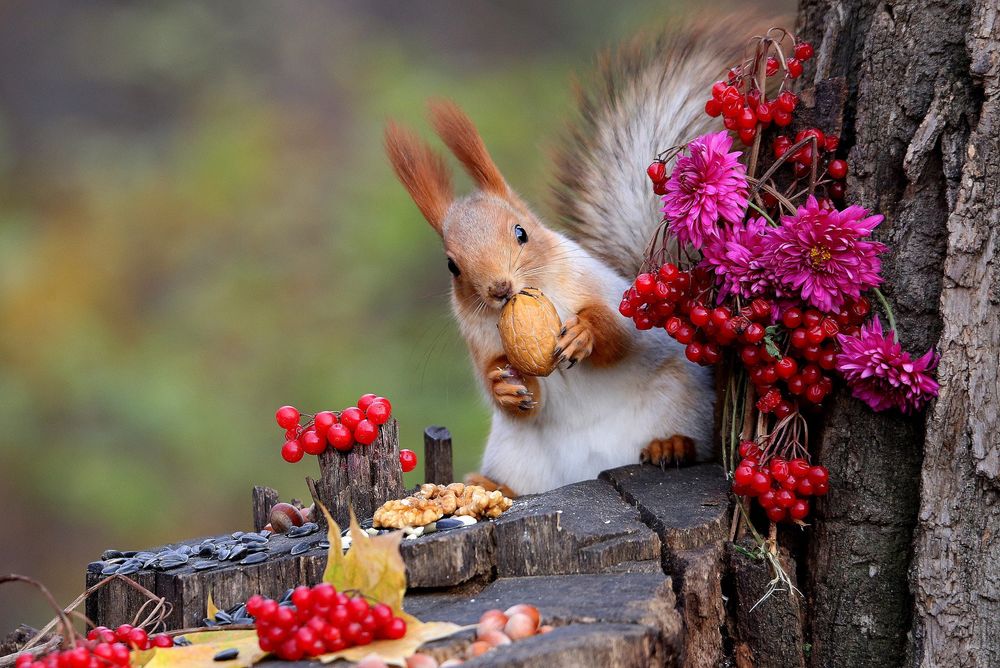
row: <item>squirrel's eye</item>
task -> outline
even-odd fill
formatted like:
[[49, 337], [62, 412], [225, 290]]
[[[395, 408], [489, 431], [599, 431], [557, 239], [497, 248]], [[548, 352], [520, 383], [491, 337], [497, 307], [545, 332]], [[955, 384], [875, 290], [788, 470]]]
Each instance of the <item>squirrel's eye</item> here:
[[448, 257], [447, 260], [448, 269], [454, 277], [458, 277], [461, 273], [459, 268], [452, 258]]
[[522, 226], [518, 225], [514, 225], [514, 233], [517, 240], [520, 245], [524, 244], [528, 241], [528, 237], [527, 233]]

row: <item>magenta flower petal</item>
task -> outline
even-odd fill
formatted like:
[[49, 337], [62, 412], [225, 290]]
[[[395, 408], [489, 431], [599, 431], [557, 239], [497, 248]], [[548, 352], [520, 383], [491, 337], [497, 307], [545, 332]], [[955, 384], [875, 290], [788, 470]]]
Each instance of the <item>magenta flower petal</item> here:
[[719, 236], [719, 222], [739, 223], [745, 215], [748, 203], [748, 192], [745, 166], [738, 161], [741, 151], [730, 152], [733, 140], [726, 131], [703, 135], [690, 142], [687, 147], [690, 155], [678, 155], [674, 169], [666, 185], [666, 193], [662, 199], [665, 205], [663, 211], [668, 221], [670, 231], [683, 243], [689, 243], [697, 249], [702, 247], [706, 239]]
[[876, 315], [870, 323], [862, 327], [859, 335], [854, 337], [841, 334], [837, 337], [842, 351], [837, 357], [837, 368], [852, 389], [853, 396], [867, 403], [873, 410], [880, 411], [895, 407], [907, 414], [922, 409], [931, 398], [938, 396], [939, 384], [927, 373], [936, 367], [938, 359], [933, 349], [914, 361], [908, 352], [902, 350], [894, 331], [884, 334], [880, 320]]
[[766, 248], [767, 222], [762, 218], [749, 218], [745, 223], [737, 223], [723, 228], [717, 236], [707, 237], [702, 247], [703, 261], [715, 274], [719, 286], [718, 299], [721, 303], [728, 295], [738, 295], [745, 298], [751, 298], [758, 295], [769, 286], [769, 268], [763, 261]]
[[836, 312], [850, 299], [857, 299], [863, 291], [882, 284], [879, 255], [886, 250], [884, 244], [866, 239], [883, 219], [881, 215], [869, 215], [865, 209], [855, 205], [839, 211], [820, 208], [815, 197], [809, 197], [805, 206], [799, 208], [796, 215], [782, 217], [781, 226], [772, 230], [768, 236], [767, 261], [776, 287], [797, 295], [823, 312]]

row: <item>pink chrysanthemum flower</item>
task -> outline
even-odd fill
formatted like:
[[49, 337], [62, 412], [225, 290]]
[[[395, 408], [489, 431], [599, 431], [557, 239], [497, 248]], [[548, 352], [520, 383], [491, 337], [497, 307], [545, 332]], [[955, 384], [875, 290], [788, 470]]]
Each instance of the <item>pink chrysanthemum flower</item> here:
[[766, 218], [749, 218], [746, 223], [738, 223], [725, 227], [719, 235], [707, 237], [702, 247], [703, 261], [715, 272], [719, 286], [718, 297], [720, 303], [730, 294], [748, 298], [759, 295], [769, 284], [768, 276], [769, 268], [763, 261], [766, 245], [765, 239], [768, 229]]
[[939, 360], [932, 349], [917, 360], [912, 360], [910, 354], [902, 349], [896, 338], [896, 332], [891, 330], [885, 335], [877, 315], [869, 325], [863, 326], [859, 335], [854, 337], [841, 334], [837, 337], [842, 351], [837, 357], [837, 368], [852, 389], [853, 396], [865, 402], [876, 412], [896, 407], [907, 414], [924, 407], [930, 399], [937, 396], [939, 385], [927, 372], [933, 370]]
[[884, 244], [866, 239], [883, 219], [882, 215], [870, 215], [861, 207], [851, 206], [841, 211], [821, 209], [815, 197], [809, 197], [805, 206], [799, 208], [796, 215], [782, 217], [782, 225], [768, 233], [767, 261], [776, 285], [787, 292], [800, 295], [802, 299], [824, 312], [834, 312], [840, 309], [848, 298], [857, 299], [862, 291], [882, 284], [879, 255], [886, 250]]
[[745, 166], [738, 162], [740, 151], [730, 152], [733, 140], [726, 131], [703, 135], [688, 143], [689, 155], [678, 155], [674, 169], [666, 185], [663, 211], [669, 222], [669, 230], [683, 243], [690, 243], [697, 249], [701, 248], [706, 237], [717, 236], [719, 220], [734, 224], [743, 220], [748, 203], [748, 191]]

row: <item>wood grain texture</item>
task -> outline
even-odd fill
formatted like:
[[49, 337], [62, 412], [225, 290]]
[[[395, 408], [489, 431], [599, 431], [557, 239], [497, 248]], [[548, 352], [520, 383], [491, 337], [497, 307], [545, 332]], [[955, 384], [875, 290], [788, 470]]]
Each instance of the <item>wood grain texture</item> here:
[[425, 446], [424, 455], [424, 482], [429, 483], [446, 485], [455, 482], [454, 477], [452, 457], [452, 437], [450, 431], [444, 426], [429, 426], [424, 433], [424, 442]]
[[996, 2], [974, 2], [963, 46], [968, 57], [965, 111], [974, 124], [969, 138], [959, 149], [964, 158], [955, 202], [947, 222], [948, 238], [941, 306], [944, 329], [940, 343], [940, 397], [928, 417], [921, 481], [921, 500], [913, 566], [915, 665], [928, 668], [935, 666], [1000, 666], [1000, 382], [1000, 261], [996, 256], [1000, 243], [1000, 55], [1000, 16]]

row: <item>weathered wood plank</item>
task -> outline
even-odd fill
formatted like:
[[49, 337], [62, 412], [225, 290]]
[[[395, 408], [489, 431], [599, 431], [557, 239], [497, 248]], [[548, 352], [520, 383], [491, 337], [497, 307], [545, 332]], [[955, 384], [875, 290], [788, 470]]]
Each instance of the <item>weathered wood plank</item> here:
[[264, 486], [254, 486], [252, 492], [252, 515], [254, 531], [259, 533], [269, 522], [269, 516], [270, 510], [279, 500], [279, 495], [277, 491], [272, 488]]
[[444, 426], [429, 426], [424, 433], [424, 442], [425, 446], [424, 459], [425, 482], [430, 483], [447, 485], [453, 482], [452, 445], [451, 432]]
[[679, 568], [676, 556], [680, 552], [722, 542], [727, 538], [730, 485], [719, 466], [710, 463], [694, 466], [663, 470], [653, 466], [627, 466], [603, 472], [600, 477], [614, 485], [624, 500], [638, 509], [642, 521], [657, 533], [663, 545], [663, 567], [669, 573]]
[[352, 450], [346, 453], [329, 448], [319, 455], [321, 477], [316, 486], [321, 501], [327, 507], [335, 521], [342, 526], [347, 526], [351, 507], [359, 518], [371, 517], [376, 509], [387, 500], [404, 496], [401, 467], [399, 461], [398, 424], [394, 418], [380, 427], [379, 437], [369, 446], [356, 445]]
[[594, 573], [612, 569], [619, 564], [659, 559], [660, 543], [655, 533], [640, 521], [638, 511], [624, 502], [612, 486], [603, 481], [592, 480], [573, 484], [540, 495], [518, 499], [514, 506], [496, 521], [496, 563], [499, 576], [546, 575], [577, 573]]

